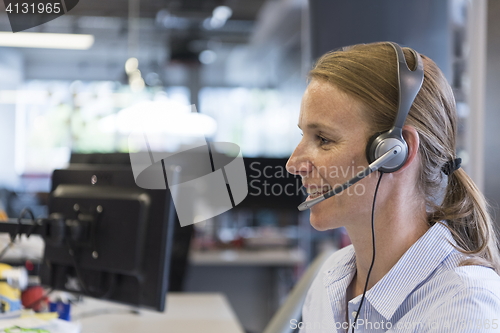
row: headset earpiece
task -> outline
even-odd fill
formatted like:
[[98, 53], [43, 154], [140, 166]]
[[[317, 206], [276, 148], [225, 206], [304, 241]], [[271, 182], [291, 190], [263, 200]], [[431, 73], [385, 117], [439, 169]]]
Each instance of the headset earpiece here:
[[408, 146], [402, 135], [399, 135], [392, 130], [387, 132], [378, 133], [371, 138], [367, 146], [367, 158], [370, 164], [398, 144], [401, 148], [401, 152], [394, 158], [379, 168], [379, 172], [389, 173], [397, 171], [403, 166], [407, 159], [408, 155]]
[[389, 131], [378, 133], [371, 137], [368, 142], [366, 151], [367, 159], [370, 164], [394, 147], [399, 145], [401, 148], [401, 153], [378, 169], [381, 172], [389, 173], [399, 170], [404, 164], [408, 157], [408, 147], [402, 133], [402, 128], [413, 102], [421, 87], [424, 78], [423, 63], [419, 54], [415, 51], [411, 50], [415, 58], [416, 66], [415, 70], [410, 70], [406, 62], [403, 51], [399, 45], [395, 43], [389, 42], [388, 44], [392, 46], [396, 52], [398, 75], [399, 92], [398, 109], [393, 127]]
[[371, 152], [371, 150], [373, 143], [377, 137], [381, 135], [381, 134], [385, 132], [377, 132], [370, 137], [367, 143], [366, 149], [365, 154], [366, 152], [366, 157], [369, 164], [373, 163], [373, 161], [376, 160], [372, 157], [374, 156]]

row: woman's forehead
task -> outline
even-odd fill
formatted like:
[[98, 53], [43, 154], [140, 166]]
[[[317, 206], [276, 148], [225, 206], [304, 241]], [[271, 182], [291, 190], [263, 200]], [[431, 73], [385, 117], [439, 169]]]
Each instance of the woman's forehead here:
[[363, 104], [359, 101], [341, 90], [334, 85], [328, 82], [319, 80], [313, 80], [307, 88], [302, 101], [299, 123], [299, 127], [317, 127], [321, 126], [336, 127], [350, 127], [363, 120], [362, 115]]

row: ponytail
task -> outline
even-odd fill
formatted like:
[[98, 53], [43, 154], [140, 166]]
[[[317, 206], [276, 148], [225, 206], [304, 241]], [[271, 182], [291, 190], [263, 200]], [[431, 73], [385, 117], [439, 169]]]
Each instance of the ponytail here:
[[444, 225], [450, 230], [457, 245], [457, 250], [470, 257], [461, 262], [461, 266], [470, 265], [481, 265], [493, 268], [500, 275], [500, 257], [497, 238], [491, 218], [487, 210], [486, 200], [475, 184], [463, 169], [460, 168], [448, 176], [448, 182], [445, 195], [442, 204], [435, 210], [429, 223], [434, 224], [444, 220], [448, 223]]

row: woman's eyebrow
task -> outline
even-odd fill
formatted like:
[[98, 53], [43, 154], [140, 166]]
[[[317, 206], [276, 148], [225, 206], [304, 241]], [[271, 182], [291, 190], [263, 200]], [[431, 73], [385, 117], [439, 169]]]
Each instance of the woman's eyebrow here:
[[[331, 132], [336, 132], [338, 131], [334, 128], [327, 125], [316, 123], [310, 123], [305, 126], [309, 129], [316, 129], [323, 130]], [[299, 123], [298, 125], [299, 129], [303, 130], [302, 129]]]

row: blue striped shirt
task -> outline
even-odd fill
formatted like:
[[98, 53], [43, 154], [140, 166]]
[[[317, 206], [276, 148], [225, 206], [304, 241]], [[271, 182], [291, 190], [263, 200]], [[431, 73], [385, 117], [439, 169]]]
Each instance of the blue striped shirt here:
[[[447, 228], [438, 223], [433, 226], [414, 244], [405, 253], [386, 275], [368, 291], [359, 316], [355, 332], [426, 332], [446, 333], [473, 332], [500, 332], [500, 277], [492, 269], [482, 266], [458, 266], [465, 256], [454, 248], [452, 244], [456, 244]], [[301, 329], [301, 333], [324, 332], [351, 332], [357, 310], [361, 299], [361, 294], [346, 303], [346, 291], [356, 271], [354, 250], [352, 245], [335, 252], [327, 261], [313, 283], [304, 302], [302, 322], [292, 323]]]

